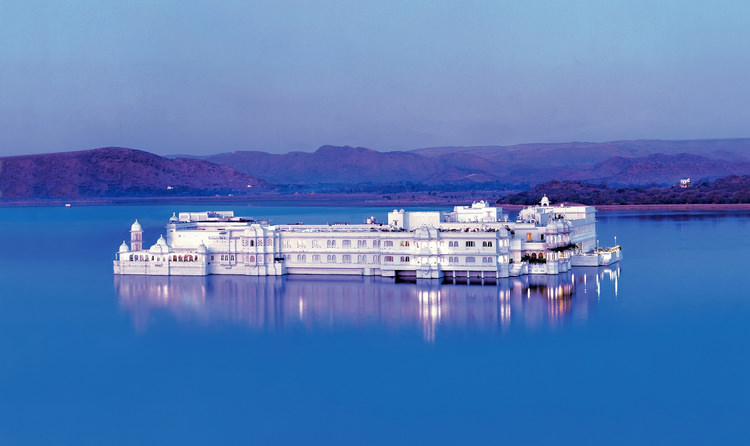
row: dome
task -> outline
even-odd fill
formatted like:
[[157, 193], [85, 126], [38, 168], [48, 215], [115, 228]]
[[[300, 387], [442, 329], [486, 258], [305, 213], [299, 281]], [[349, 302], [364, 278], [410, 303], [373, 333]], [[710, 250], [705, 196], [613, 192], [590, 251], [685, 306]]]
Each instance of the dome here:
[[543, 197], [541, 200], [541, 206], [549, 206], [550, 204], [549, 198], [548, 198], [545, 193]]
[[140, 224], [136, 218], [135, 222], [134, 222], [131, 227], [130, 232], [142, 232], [142, 228]]
[[119, 253], [124, 253], [129, 251], [129, 249], [126, 243], [123, 241], [119, 248]]
[[170, 248], [167, 244], [163, 236], [160, 236], [156, 243], [150, 247], [149, 252], [156, 254], [165, 254], [171, 252]]
[[175, 212], [172, 213], [174, 214], [170, 217], [169, 221], [170, 223], [179, 221], [178, 220], [178, 219]]

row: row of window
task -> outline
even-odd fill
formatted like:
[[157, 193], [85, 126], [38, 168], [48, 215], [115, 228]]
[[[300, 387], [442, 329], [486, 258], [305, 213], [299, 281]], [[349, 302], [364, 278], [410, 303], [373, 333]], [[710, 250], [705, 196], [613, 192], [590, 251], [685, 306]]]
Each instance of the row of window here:
[[[326, 256], [326, 263], [337, 263], [338, 258], [336, 254], [331, 254]], [[307, 263], [307, 258], [306, 254], [298, 254], [296, 257], [296, 263]], [[341, 255], [341, 263], [352, 263], [352, 255]], [[356, 259], [356, 263], [363, 264], [367, 263], [367, 255], [359, 255]], [[321, 261], [321, 256], [315, 253], [312, 257], [312, 262], [317, 263]], [[380, 257], [380, 255], [372, 256], [372, 263], [376, 264], [380, 264]], [[287, 256], [286, 259], [291, 260], [291, 256]]]
[[156, 256], [145, 254], [131, 254], [129, 257], [129, 261], [156, 261], [160, 262], [163, 261], [186, 262], [192, 262], [198, 260], [198, 255], [183, 255], [161, 256]]
[[[400, 262], [402, 263], [406, 263], [410, 262], [410, 257], [408, 256], [401, 256], [400, 258]], [[392, 256], [385, 256], [383, 261], [387, 263], [394, 262], [394, 257]]]
[[[482, 257], [482, 263], [485, 264], [493, 264], [495, 261], [494, 257]], [[460, 262], [459, 257], [449, 257], [448, 262], [452, 264], [458, 263]], [[466, 257], [464, 260], [465, 263], [476, 263], [476, 258], [474, 257]]]
[[[284, 248], [307, 248], [307, 240], [284, 240]], [[338, 244], [338, 240], [326, 240], [326, 248], [337, 248]], [[352, 240], [341, 240], [341, 248], [350, 248], [352, 245]], [[397, 242], [399, 247], [410, 247], [410, 240], [402, 240]], [[367, 240], [357, 240], [357, 248], [367, 248]], [[386, 240], [382, 242], [384, 247], [394, 247], [394, 240]], [[459, 247], [461, 242], [457, 241], [448, 241], [448, 247]], [[475, 247], [475, 241], [464, 241], [464, 247]], [[493, 241], [482, 241], [482, 247], [493, 247]], [[312, 240], [312, 248], [321, 248], [319, 240]], [[377, 248], [381, 246], [380, 240], [372, 240], [372, 247]], [[254, 246], [253, 240], [249, 240], [249, 246]], [[243, 245], [247, 246], [247, 240], [243, 240]], [[419, 243], [415, 242], [418, 248]], [[259, 243], [259, 246], [263, 244]]]
[[[460, 242], [456, 241], [449, 241], [448, 247], [459, 247]], [[493, 247], [493, 242], [491, 241], [483, 241], [482, 243], [482, 247]], [[465, 247], [475, 247], [475, 241], [465, 241]]]

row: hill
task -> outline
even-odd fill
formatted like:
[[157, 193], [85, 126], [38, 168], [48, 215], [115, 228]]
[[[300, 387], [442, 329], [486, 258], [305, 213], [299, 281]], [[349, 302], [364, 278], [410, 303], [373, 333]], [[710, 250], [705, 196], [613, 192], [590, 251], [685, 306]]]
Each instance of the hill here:
[[313, 153], [301, 152], [274, 154], [257, 151], [241, 151], [208, 156], [203, 159], [228, 166], [277, 185], [338, 185], [342, 188], [359, 184], [381, 185], [414, 184], [438, 190], [463, 189], [474, 184], [490, 184], [496, 187], [523, 188], [555, 179], [587, 181], [603, 181], [615, 184], [673, 184], [683, 177], [690, 177], [696, 180], [712, 180], [730, 174], [750, 174], [750, 139], [728, 139], [697, 141], [625, 141], [606, 143], [533, 144], [516, 146], [460, 147], [431, 148], [403, 151], [380, 152], [360, 147], [323, 146]]
[[266, 183], [229, 167], [198, 159], [170, 159], [146, 152], [126, 148], [110, 147], [83, 151], [0, 158], [0, 198], [7, 199], [32, 198], [63, 198], [184, 195], [204, 195], [234, 191], [247, 191], [249, 184], [254, 190], [266, 188]]

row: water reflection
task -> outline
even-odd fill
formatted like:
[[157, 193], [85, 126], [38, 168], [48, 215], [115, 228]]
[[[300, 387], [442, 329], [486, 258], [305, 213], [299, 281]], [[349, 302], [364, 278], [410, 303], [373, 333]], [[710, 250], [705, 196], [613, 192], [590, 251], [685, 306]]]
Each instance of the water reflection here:
[[585, 321], [598, 300], [605, 294], [616, 298], [620, 269], [618, 265], [611, 268], [577, 268], [566, 274], [551, 276], [529, 276], [499, 280], [498, 284], [486, 285], [457, 284], [428, 281], [413, 283], [395, 283], [391, 280], [374, 277], [327, 277], [305, 276], [262, 277], [226, 276], [193, 277], [115, 276], [115, 285], [121, 308], [131, 314], [137, 332], [145, 332], [158, 312], [165, 310], [179, 321], [195, 324], [236, 323], [257, 329], [274, 331], [297, 327], [313, 330], [329, 329], [342, 326], [357, 327], [375, 326], [391, 330], [420, 328], [426, 340], [433, 341], [439, 329], [508, 330], [515, 326], [530, 328], [553, 327], [572, 321]]

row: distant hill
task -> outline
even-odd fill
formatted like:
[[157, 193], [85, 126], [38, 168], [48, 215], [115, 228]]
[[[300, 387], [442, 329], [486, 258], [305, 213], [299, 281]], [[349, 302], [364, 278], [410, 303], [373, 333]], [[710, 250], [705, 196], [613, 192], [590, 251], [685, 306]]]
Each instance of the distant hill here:
[[434, 183], [448, 181], [465, 181], [474, 182], [474, 178], [495, 180], [497, 176], [480, 169], [480, 165], [487, 168], [486, 161], [471, 155], [458, 155], [449, 163], [442, 157], [433, 158], [406, 151], [380, 152], [365, 148], [344, 146], [322, 146], [313, 153], [301, 152], [292, 152], [281, 155], [255, 151], [241, 151], [204, 157], [206, 160], [231, 167], [274, 184], [309, 184], [342, 183], [350, 184], [365, 183], [387, 184], [405, 181]]
[[91, 150], [0, 158], [0, 198], [7, 199], [30, 198], [63, 198], [174, 195], [202, 195], [233, 191], [248, 191], [248, 185], [262, 189], [266, 187], [265, 182], [230, 168], [199, 159], [170, 159], [146, 152], [124, 148], [110, 147]]
[[750, 138], [735, 138], [731, 139], [683, 140], [629, 140], [598, 143], [586, 142], [524, 144], [508, 146], [458, 146], [423, 148], [412, 151], [425, 156], [439, 156], [452, 153], [470, 154], [490, 160], [506, 162], [516, 165], [534, 166], [540, 163], [547, 167], [557, 167], [575, 165], [580, 166], [596, 164], [612, 157], [642, 157], [657, 153], [666, 154], [690, 153], [715, 159], [732, 160], [750, 160]]
[[731, 174], [750, 174], [750, 139], [723, 139], [719, 140], [676, 141], [645, 140], [598, 143], [527, 144], [515, 146], [449, 147], [429, 148], [406, 151], [381, 152], [359, 147], [323, 146], [313, 153], [301, 152], [274, 154], [257, 151], [243, 151], [206, 156], [202, 159], [228, 166], [277, 185], [294, 184], [330, 184], [349, 185], [367, 183], [378, 185], [414, 183], [440, 188], [461, 187], [479, 183], [525, 187], [556, 179], [610, 182], [616, 184], [672, 184], [685, 176], [700, 180], [710, 180]]
[[314, 152], [292, 152], [285, 154], [274, 154], [258, 151], [243, 151], [198, 157], [163, 157], [142, 151], [115, 147], [73, 152], [0, 158], [0, 199], [207, 195], [231, 193], [236, 194], [273, 189], [282, 194], [301, 192], [341, 192], [384, 193], [442, 191], [456, 192], [522, 190], [553, 180], [608, 184], [612, 186], [674, 185], [687, 176], [695, 183], [714, 180], [729, 175], [750, 175], [750, 138], [696, 141], [658, 141], [648, 140], [595, 143], [530, 144], [514, 146], [454, 147], [427, 148], [410, 151], [381, 152], [361, 147], [339, 146], [323, 146]]

